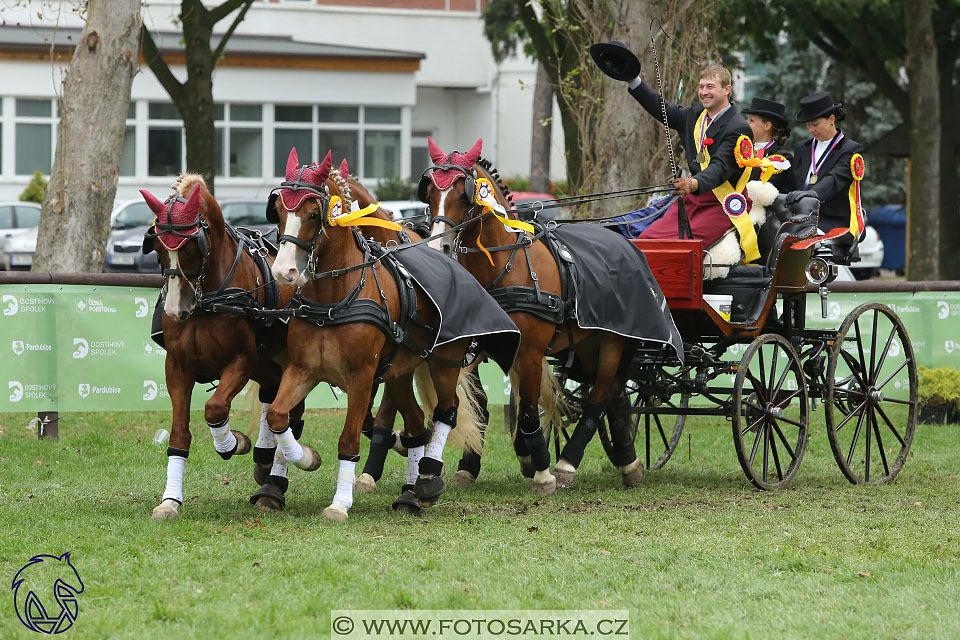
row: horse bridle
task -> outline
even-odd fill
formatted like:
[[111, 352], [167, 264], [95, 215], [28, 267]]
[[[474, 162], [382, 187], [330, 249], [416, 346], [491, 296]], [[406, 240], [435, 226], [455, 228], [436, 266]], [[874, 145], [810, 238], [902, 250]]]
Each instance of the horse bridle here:
[[[439, 170], [451, 170], [458, 171], [464, 175], [465, 179], [464, 190], [470, 202], [469, 207], [460, 225], [470, 221], [476, 212], [476, 204], [475, 199], [477, 174], [475, 169], [447, 163], [430, 166], [423, 173], [418, 185], [418, 197], [420, 201], [428, 205], [428, 214], [432, 213], [429, 209], [428, 189], [433, 172]], [[435, 222], [442, 222], [452, 227], [457, 227], [458, 223], [445, 216], [439, 215], [430, 215], [430, 227], [431, 231]], [[454, 242], [455, 246], [459, 244], [460, 232], [458, 232]], [[453, 150], [448, 158], [459, 152]]]
[[307, 252], [308, 257], [306, 270], [311, 273], [315, 271], [316, 250], [320, 242], [319, 238], [326, 225], [330, 199], [329, 191], [325, 183], [322, 187], [317, 185], [301, 181], [304, 170], [315, 168], [309, 165], [300, 165], [296, 179], [282, 182], [279, 186], [270, 193], [268, 211], [279, 196], [279, 190], [284, 189], [290, 189], [296, 191], [307, 191], [317, 196], [321, 204], [320, 221], [310, 242], [302, 240], [297, 237], [286, 234], [280, 235], [278, 239], [278, 248], [287, 242], [291, 243]]
[[[200, 295], [205, 264], [210, 251], [210, 247], [207, 238], [209, 231], [209, 225], [198, 209], [195, 219], [188, 223], [178, 224], [171, 223], [174, 204], [186, 204], [187, 200], [181, 196], [172, 195], [164, 201], [169, 222], [161, 223], [158, 218], [145, 234], [145, 243], [164, 233], [172, 234], [182, 238], [197, 240], [202, 256], [200, 269], [186, 271], [180, 268], [172, 269], [164, 268], [160, 271], [164, 278], [181, 277], [190, 284], [199, 299]], [[192, 233], [184, 233], [185, 229], [197, 229]], [[197, 282], [191, 282], [190, 277], [195, 277]]]

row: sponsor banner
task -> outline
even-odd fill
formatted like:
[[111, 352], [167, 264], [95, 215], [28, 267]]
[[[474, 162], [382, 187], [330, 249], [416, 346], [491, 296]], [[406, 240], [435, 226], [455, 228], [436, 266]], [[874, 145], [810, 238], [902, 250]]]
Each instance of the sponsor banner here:
[[[157, 289], [69, 285], [2, 285], [0, 291], [0, 393], [0, 412], [171, 410], [164, 372], [166, 351], [150, 339], [152, 317], [158, 294]], [[509, 382], [495, 365], [484, 363], [480, 368], [483, 385], [492, 404], [508, 402]], [[323, 382], [307, 396], [307, 408], [347, 408], [346, 392]], [[213, 384], [196, 384], [191, 397], [191, 409], [200, 410], [213, 393]], [[244, 402], [248, 387], [232, 403], [238, 408]]]

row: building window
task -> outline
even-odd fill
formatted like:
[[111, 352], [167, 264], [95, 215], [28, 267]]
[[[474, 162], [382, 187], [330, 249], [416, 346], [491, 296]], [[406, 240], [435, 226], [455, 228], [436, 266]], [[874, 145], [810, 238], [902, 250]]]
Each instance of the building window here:
[[365, 145], [364, 160], [364, 175], [385, 178], [399, 176], [401, 164], [401, 140], [400, 131], [378, 131], [366, 130], [364, 134]]
[[177, 108], [171, 103], [161, 103], [151, 102], [148, 106], [148, 176], [173, 176], [182, 173], [184, 160], [183, 126]]
[[262, 105], [230, 104], [228, 108], [228, 119], [224, 127], [230, 133], [226, 137], [227, 148], [226, 153], [229, 159], [228, 176], [233, 177], [262, 177], [262, 147], [263, 143], [262, 116]]
[[15, 113], [15, 171], [17, 175], [31, 175], [38, 170], [49, 176], [52, 166], [55, 118], [53, 114], [53, 101], [49, 99], [17, 99]]

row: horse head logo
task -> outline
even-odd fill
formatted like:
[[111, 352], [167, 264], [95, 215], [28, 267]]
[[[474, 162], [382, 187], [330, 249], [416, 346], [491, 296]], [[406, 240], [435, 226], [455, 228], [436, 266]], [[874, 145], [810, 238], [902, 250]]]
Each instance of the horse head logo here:
[[77, 348], [73, 353], [73, 358], [77, 359], [81, 359], [87, 357], [89, 350], [89, 346], [87, 341], [83, 338], [74, 338], [73, 345]]
[[11, 316], [16, 314], [19, 307], [18, 300], [15, 296], [11, 295], [2, 295], [2, 303], [8, 306], [3, 310], [3, 315], [7, 316]]
[[944, 344], [945, 349], [946, 353], [951, 354], [954, 350], [956, 347], [956, 345], [953, 340], [946, 340]]
[[18, 381], [8, 381], [8, 388], [11, 392], [9, 396], [9, 402], [17, 402], [23, 399], [23, 388], [22, 384]]
[[148, 401], [153, 400], [157, 397], [159, 389], [157, 383], [152, 380], [144, 380], [143, 385], [144, 390], [143, 395], [143, 400]]
[[149, 304], [145, 298], [140, 297], [136, 297], [134, 302], [137, 306], [136, 311], [136, 317], [140, 318], [148, 316], [149, 308]]
[[[19, 570], [13, 580], [12, 586], [17, 614], [22, 624], [33, 631], [46, 634], [58, 634], [70, 628], [75, 621], [79, 610], [77, 596], [84, 591], [84, 586], [77, 571], [70, 561], [70, 552], [60, 556], [38, 555], [31, 558], [30, 562]], [[52, 599], [59, 607], [59, 612], [48, 594], [52, 588]], [[41, 593], [46, 600], [46, 605], [41, 599]]]
[[19, 356], [22, 355], [25, 349], [23, 340], [13, 340], [12, 343], [12, 349], [15, 355]]
[[949, 304], [945, 301], [937, 301], [938, 312], [937, 317], [940, 319], [945, 319], [950, 316], [950, 311]]

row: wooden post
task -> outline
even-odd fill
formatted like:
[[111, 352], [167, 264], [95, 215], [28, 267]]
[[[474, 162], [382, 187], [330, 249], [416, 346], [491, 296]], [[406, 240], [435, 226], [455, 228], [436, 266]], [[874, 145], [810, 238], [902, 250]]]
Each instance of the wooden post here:
[[38, 435], [38, 439], [50, 439], [55, 441], [59, 441], [59, 419], [58, 412], [39, 412], [38, 415], [39, 422], [37, 431]]

